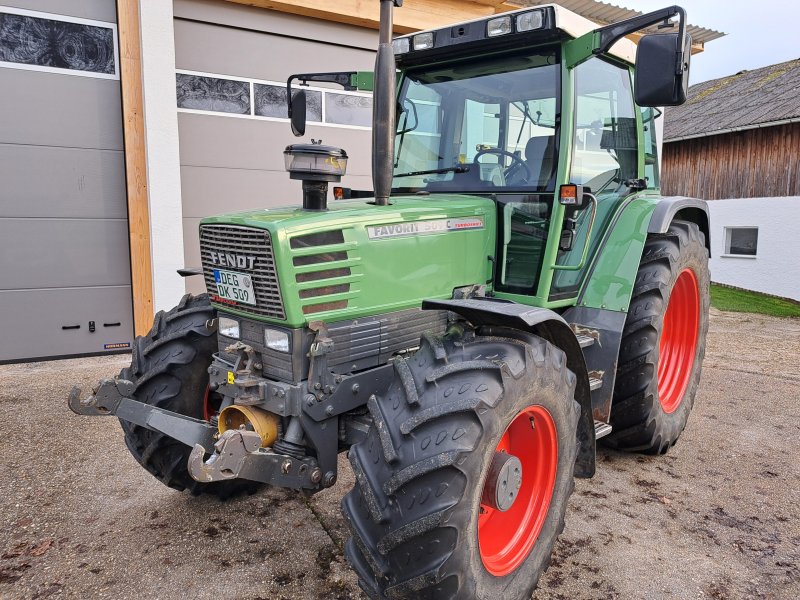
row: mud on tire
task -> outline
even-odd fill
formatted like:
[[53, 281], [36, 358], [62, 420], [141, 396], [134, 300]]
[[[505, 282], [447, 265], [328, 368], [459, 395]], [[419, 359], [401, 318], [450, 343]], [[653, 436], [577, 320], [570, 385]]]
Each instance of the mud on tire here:
[[[371, 598], [467, 599], [528, 598], [549, 563], [553, 545], [563, 529], [567, 501], [574, 488], [573, 473], [577, 449], [576, 432], [580, 409], [574, 398], [576, 377], [567, 367], [564, 352], [540, 338], [526, 335], [527, 343], [515, 339], [477, 336], [472, 339], [446, 336], [444, 340], [425, 335], [418, 353], [407, 360], [400, 358], [395, 362], [396, 378], [385, 397], [371, 398], [368, 407], [375, 423], [365, 440], [351, 448], [349, 457], [356, 476], [356, 484], [343, 500], [342, 508], [353, 535], [346, 547], [346, 555], [358, 574], [361, 586]], [[477, 524], [483, 486], [497, 444], [515, 415], [532, 405], [544, 406], [553, 418], [557, 442], [557, 462], [552, 497], [535, 544], [522, 563], [506, 576], [496, 577], [488, 572], [481, 557]]]
[[[212, 353], [217, 349], [216, 333], [206, 327], [206, 323], [217, 316], [206, 294], [197, 296], [185, 295], [177, 306], [168, 312], [157, 312], [151, 331], [145, 336], [137, 337], [134, 343], [131, 367], [121, 370], [120, 377], [136, 383], [134, 398], [144, 403], [199, 419], [204, 418], [205, 394], [209, 376], [207, 370], [211, 362]], [[251, 492], [260, 487], [258, 483], [241, 480], [227, 482], [199, 483], [188, 474], [187, 463], [191, 448], [166, 435], [120, 419], [128, 449], [139, 464], [164, 484], [179, 491], [188, 490], [194, 495], [206, 493], [215, 495], [223, 499], [244, 492]]]
[[[699, 383], [708, 327], [708, 312], [710, 303], [708, 257], [703, 234], [695, 223], [675, 220], [665, 234], [651, 234], [646, 241], [622, 338], [611, 415], [612, 434], [602, 439], [603, 444], [620, 449], [662, 455], [675, 443], [686, 426]], [[664, 316], [679, 278], [687, 269], [696, 277], [699, 307], [699, 318], [696, 345], [684, 392], [677, 402], [666, 403], [660, 398], [658, 378], [660, 343], [664, 329]]]

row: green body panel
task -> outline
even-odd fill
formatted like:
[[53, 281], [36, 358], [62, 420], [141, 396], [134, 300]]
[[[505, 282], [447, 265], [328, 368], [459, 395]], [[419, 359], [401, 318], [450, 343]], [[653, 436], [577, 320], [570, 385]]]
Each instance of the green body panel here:
[[351, 76], [351, 85], [355, 86], [358, 90], [365, 91], [374, 91], [374, 71], [360, 71]]
[[[491, 264], [487, 257], [494, 254], [496, 230], [495, 204], [490, 200], [473, 196], [394, 197], [391, 206], [376, 206], [362, 200], [333, 203], [328, 211], [312, 212], [297, 208], [267, 209], [204, 219], [201, 224], [227, 224], [266, 229], [270, 231], [286, 320], [260, 319], [299, 328], [312, 320], [332, 322], [417, 307], [427, 298], [450, 298], [457, 287], [486, 283], [491, 277]], [[473, 220], [477, 217], [484, 222], [481, 228], [422, 233], [370, 239], [368, 227], [395, 225], [410, 225], [424, 231], [427, 222], [454, 219]], [[341, 230], [345, 242], [311, 247], [291, 248], [291, 239], [299, 236]], [[301, 298], [301, 291], [349, 284], [347, 291]], [[336, 260], [307, 265], [296, 265], [298, 258], [325, 254]], [[297, 276], [336, 270], [333, 277], [299, 282]], [[256, 318], [229, 306], [216, 304], [227, 312]], [[308, 313], [310, 306], [328, 305], [327, 309]]]
[[647, 235], [648, 227], [654, 210], [660, 198], [651, 194], [632, 195], [622, 203], [611, 223], [606, 240], [589, 267], [589, 275], [580, 296], [580, 306], [626, 312], [629, 306], [635, 281]]
[[[554, 307], [548, 300], [558, 257], [558, 242], [563, 224], [565, 207], [554, 199], [547, 247], [545, 253], [536, 301], [538, 306]], [[570, 183], [569, 178], [572, 159], [572, 141], [574, 133], [574, 118], [562, 118], [559, 146], [559, 159], [555, 184], [555, 189], [559, 190], [560, 186]], [[572, 115], [574, 104], [574, 80], [566, 64], [562, 61], [561, 68], [561, 115]]]
[[564, 50], [564, 63], [569, 69], [573, 68], [582, 62], [594, 56], [593, 51], [599, 44], [599, 36], [596, 32], [592, 31], [578, 38], [566, 41], [563, 46]]

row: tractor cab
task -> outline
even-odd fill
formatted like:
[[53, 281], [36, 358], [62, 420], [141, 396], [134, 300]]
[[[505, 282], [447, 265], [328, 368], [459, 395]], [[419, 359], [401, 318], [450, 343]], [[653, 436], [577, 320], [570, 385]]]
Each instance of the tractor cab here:
[[[376, 191], [356, 193], [358, 197], [387, 195], [385, 202], [400, 205], [404, 196], [429, 197], [444, 201], [465, 195], [485, 197], [496, 205], [496, 251], [491, 285], [498, 297], [549, 308], [574, 302], [587, 281], [588, 272], [604, 236], [621, 207], [634, 198], [658, 194], [658, 150], [654, 124], [657, 107], [683, 103], [688, 77], [690, 40], [685, 33], [683, 10], [672, 7], [599, 30], [593, 23], [555, 4], [395, 38], [391, 45], [397, 88], [392, 114], [377, 114], [389, 87], [371, 73], [341, 73], [292, 75], [288, 90], [295, 133], [304, 132], [305, 94], [291, 91], [292, 81], [326, 81], [354, 89], [375, 89], [377, 141], [386, 140], [381, 125], [391, 118], [391, 147], [381, 152], [392, 160], [390, 173], [375, 173]], [[561, 186], [580, 186], [580, 196], [569, 206], [559, 201]], [[624, 36], [657, 24], [659, 33], [642, 36], [638, 46]], [[669, 19], [682, 16], [676, 24]]]

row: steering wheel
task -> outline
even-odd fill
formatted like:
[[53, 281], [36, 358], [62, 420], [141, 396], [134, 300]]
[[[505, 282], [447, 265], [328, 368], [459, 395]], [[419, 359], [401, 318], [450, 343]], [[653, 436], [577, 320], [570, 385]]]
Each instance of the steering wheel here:
[[504, 176], [509, 174], [514, 170], [519, 167], [523, 168], [526, 173], [525, 181], [526, 181], [531, 179], [533, 174], [528, 164], [515, 154], [500, 148], [486, 148], [479, 151], [478, 152], [473, 160], [474, 164], [479, 165], [479, 158], [484, 155], [490, 154], [500, 156], [507, 156], [513, 161], [509, 167], [504, 169]]

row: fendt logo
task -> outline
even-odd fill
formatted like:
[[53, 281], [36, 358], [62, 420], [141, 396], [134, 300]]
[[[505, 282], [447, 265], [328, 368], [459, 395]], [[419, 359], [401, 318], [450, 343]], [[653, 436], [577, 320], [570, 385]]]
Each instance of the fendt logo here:
[[215, 265], [232, 267], [241, 269], [254, 270], [255, 257], [239, 255], [231, 253], [214, 252], [212, 251], [210, 255], [212, 261]]

